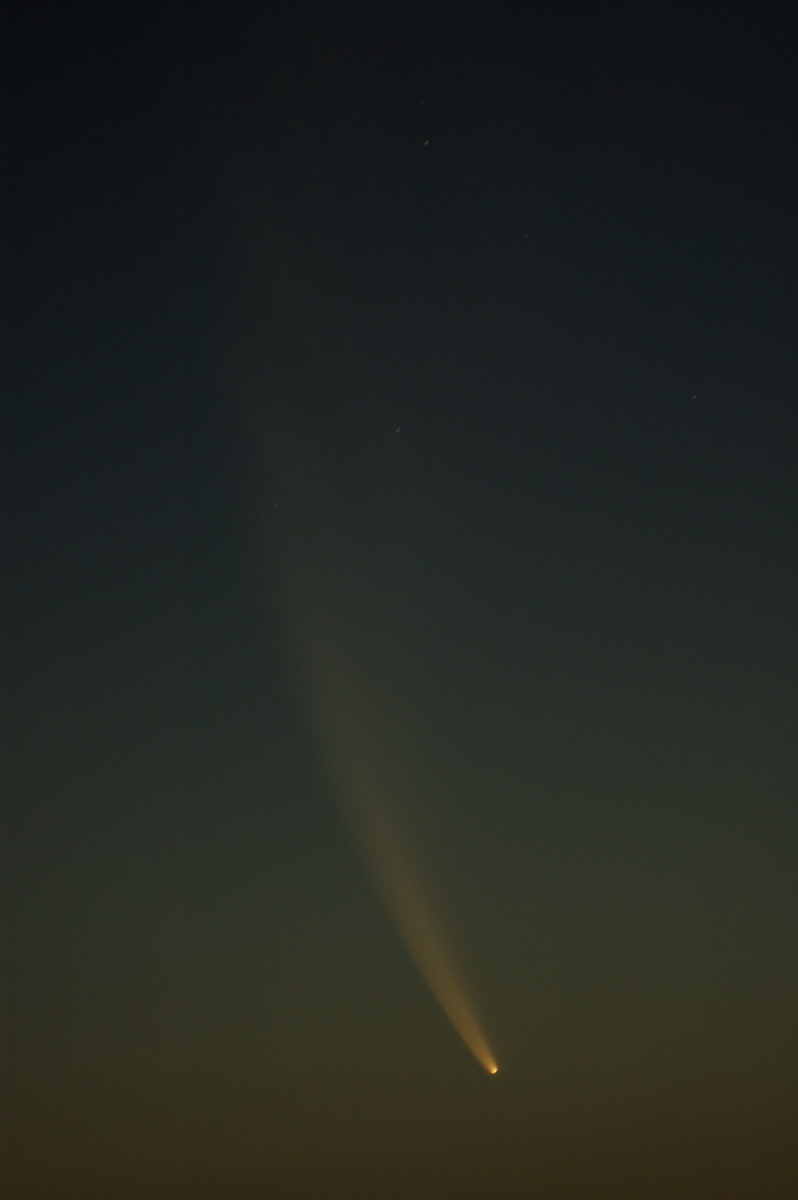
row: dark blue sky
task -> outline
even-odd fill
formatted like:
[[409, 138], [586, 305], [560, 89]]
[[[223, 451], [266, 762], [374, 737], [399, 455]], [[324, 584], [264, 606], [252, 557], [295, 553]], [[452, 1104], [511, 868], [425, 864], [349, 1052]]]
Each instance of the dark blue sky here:
[[[784, 7], [681, 5], [182, 5], [151, 14], [87, 5], [12, 14], [5, 43], [5, 353], [2, 416], [4, 779], [3, 1194], [15, 1200], [150, 1196], [455, 1200], [648, 1196], [768, 1200], [794, 1191], [796, 871], [796, 299], [795, 22]], [[454, 1034], [407, 952], [347, 828], [348, 790], [360, 776], [374, 785], [441, 909], [501, 1072], [490, 1080]]]

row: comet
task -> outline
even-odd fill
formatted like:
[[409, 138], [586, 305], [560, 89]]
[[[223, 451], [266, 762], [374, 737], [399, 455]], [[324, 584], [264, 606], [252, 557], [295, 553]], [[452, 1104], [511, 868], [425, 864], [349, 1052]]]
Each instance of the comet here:
[[463, 975], [432, 894], [419, 875], [410, 852], [392, 816], [401, 806], [401, 796], [396, 796], [387, 771], [370, 748], [366, 733], [373, 717], [366, 717], [367, 705], [354, 680], [354, 671], [340, 646], [316, 644], [312, 654], [317, 691], [317, 727], [326, 752], [329, 773], [346, 820], [365, 865], [413, 961], [456, 1033], [488, 1074], [495, 1075], [499, 1070], [463, 980]]
[[[413, 961], [456, 1033], [485, 1070], [493, 1076], [499, 1071], [464, 981], [463, 973], [428, 887], [423, 884], [402, 818], [417, 797], [416, 781], [405, 759], [413, 739], [406, 735], [414, 700], [399, 701], [386, 681], [385, 663], [403, 656], [396, 630], [408, 620], [404, 612], [395, 613], [396, 598], [378, 587], [391, 573], [371, 571], [374, 523], [381, 520], [369, 493], [358, 494], [357, 473], [347, 478], [343, 490], [350, 504], [337, 502], [308, 440], [314, 438], [324, 449], [331, 435], [306, 429], [296, 436], [292, 414], [304, 388], [318, 387], [318, 364], [327, 361], [327, 337], [316, 346], [303, 327], [298, 344], [307, 345], [310, 368], [298, 360], [285, 375], [264, 360], [258, 322], [264, 312], [272, 313], [273, 296], [294, 292], [298, 265], [291, 261], [288, 236], [272, 237], [273, 221], [246, 204], [242, 210], [241, 245], [247, 247], [237, 266], [247, 318], [241, 322], [242, 338], [233, 354], [226, 353], [224, 368], [267, 469], [268, 489], [259, 475], [254, 488], [271, 541], [269, 572], [274, 588], [269, 600], [282, 602], [286, 664], [308, 717], [334, 793], [364, 863]], [[330, 335], [359, 344], [360, 336], [336, 321]], [[335, 313], [340, 307], [337, 293], [327, 296], [326, 310]], [[392, 418], [384, 427], [399, 436], [403, 426]], [[346, 456], [329, 473], [340, 479]], [[366, 543], [357, 536], [368, 513]], [[389, 558], [391, 539], [386, 537], [381, 546]], [[407, 630], [406, 645], [412, 644], [413, 629]], [[382, 531], [390, 534], [389, 524], [382, 518]], [[404, 745], [395, 733], [405, 730]]]
[[431, 898], [414, 871], [408, 854], [377, 801], [371, 798], [367, 806], [362, 803], [354, 818], [358, 824], [355, 833], [368, 868], [406, 946], [420, 973], [456, 1032], [473, 1055], [489, 1074], [496, 1074], [498, 1069], [467, 992], [452, 948], [444, 933]]
[[[319, 491], [320, 470], [282, 438], [277, 448], [272, 440], [272, 466], [289, 501], [284, 507], [279, 542], [278, 576], [283, 584], [289, 653], [303, 702], [308, 713], [331, 787], [363, 862], [414, 963], [456, 1033], [488, 1074], [497, 1075], [498, 1067], [464, 983], [463, 973], [430, 890], [421, 877], [400, 820], [410, 804], [413, 782], [395, 733], [411, 724], [410, 715], [385, 686], [386, 665], [393, 661], [384, 644], [396, 638], [394, 633], [368, 637], [368, 654], [363, 653], [365, 639], [354, 612], [378, 613], [384, 623], [390, 604], [381, 605], [370, 587], [364, 602], [364, 582], [342, 571], [334, 553], [342, 544], [353, 550], [333, 503]], [[356, 552], [349, 561], [359, 562]]]

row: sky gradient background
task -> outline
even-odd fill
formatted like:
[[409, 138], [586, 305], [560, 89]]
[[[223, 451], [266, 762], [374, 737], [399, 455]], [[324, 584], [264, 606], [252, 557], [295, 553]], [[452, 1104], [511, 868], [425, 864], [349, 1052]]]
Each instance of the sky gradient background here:
[[[11, 1200], [177, 1197], [292, 1200], [777, 1199], [798, 1190], [796, 987], [796, 420], [798, 320], [795, 22], [784, 5], [620, 5], [318, 5], [166, 5], [151, 14], [80, 4], [11, 17], [5, 38], [5, 383], [3, 387], [3, 1195]], [[410, 959], [346, 824], [346, 784], [330, 765], [343, 737], [346, 761], [372, 773], [446, 924], [501, 1071], [489, 1079], [454, 1034]]]

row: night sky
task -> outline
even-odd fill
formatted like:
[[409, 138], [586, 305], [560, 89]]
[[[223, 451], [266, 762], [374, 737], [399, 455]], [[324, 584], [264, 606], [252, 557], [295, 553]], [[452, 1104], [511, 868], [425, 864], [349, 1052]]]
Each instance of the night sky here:
[[[2, 504], [2, 1033], [0, 1190], [5, 1200], [784, 1200], [798, 1193], [798, 745], [797, 741], [798, 19], [786, 4], [232, 3], [13, 5], [2, 30], [3, 263]], [[385, 856], [373, 850], [376, 826], [401, 850], [402, 878], [451, 951], [500, 1073], [491, 1079], [457, 1034], [427, 983], [392, 907]]]

